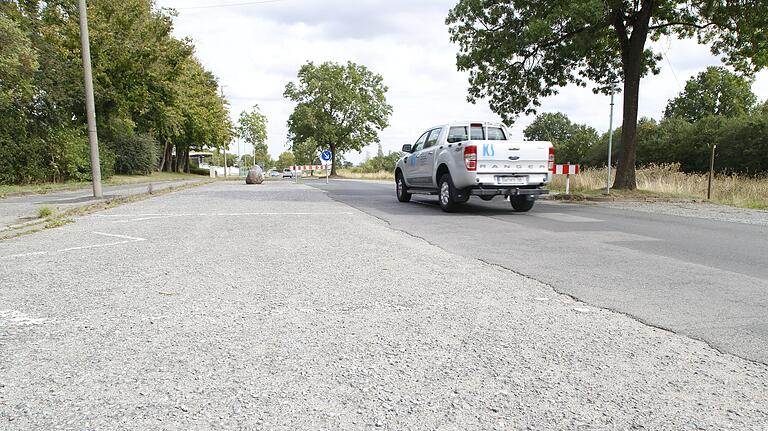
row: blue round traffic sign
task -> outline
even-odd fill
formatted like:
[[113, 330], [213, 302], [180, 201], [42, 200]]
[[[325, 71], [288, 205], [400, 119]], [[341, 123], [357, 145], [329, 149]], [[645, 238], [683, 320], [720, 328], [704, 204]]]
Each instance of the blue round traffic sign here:
[[328, 150], [326, 150], [322, 152], [321, 155], [322, 160], [327, 161], [331, 160], [332, 156], [332, 153]]

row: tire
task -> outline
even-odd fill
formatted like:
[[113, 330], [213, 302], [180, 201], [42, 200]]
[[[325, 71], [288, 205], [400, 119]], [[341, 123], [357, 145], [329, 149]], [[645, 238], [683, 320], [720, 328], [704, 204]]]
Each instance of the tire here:
[[480, 195], [479, 197], [484, 201], [490, 201], [496, 196], [490, 195]]
[[534, 206], [535, 200], [528, 200], [526, 195], [518, 195], [516, 196], [510, 196], [510, 200], [512, 208], [517, 212], [527, 212], [531, 210]]
[[412, 196], [407, 190], [407, 185], [406, 185], [402, 174], [398, 172], [396, 179], [396, 194], [399, 202], [409, 202]]
[[439, 188], [438, 197], [441, 208], [446, 212], [451, 212], [455, 211], [458, 204], [456, 198], [457, 191], [453, 184], [450, 174], [445, 173], [441, 177], [439, 183]]

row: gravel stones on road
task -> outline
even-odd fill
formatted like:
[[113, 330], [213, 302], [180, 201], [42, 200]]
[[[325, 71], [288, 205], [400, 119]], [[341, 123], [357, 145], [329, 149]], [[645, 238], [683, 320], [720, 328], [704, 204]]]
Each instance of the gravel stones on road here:
[[660, 429], [764, 429], [768, 419], [768, 368], [711, 349], [706, 344], [647, 326], [629, 317], [576, 302], [537, 282], [483, 262], [450, 254], [421, 240], [393, 230], [380, 221], [327, 198], [322, 191], [298, 185], [270, 182], [256, 188], [234, 183], [218, 183], [119, 207], [64, 227], [0, 244], [0, 257], [24, 249], [35, 250], [53, 241], [76, 244], [94, 231], [128, 235], [145, 241], [0, 262], [0, 387], [0, 429]]

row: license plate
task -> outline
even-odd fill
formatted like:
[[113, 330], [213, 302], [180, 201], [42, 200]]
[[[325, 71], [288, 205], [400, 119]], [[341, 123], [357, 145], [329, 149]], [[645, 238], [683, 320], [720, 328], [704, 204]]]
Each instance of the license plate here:
[[496, 179], [498, 184], [511, 185], [527, 185], [528, 181], [527, 176], [497, 176]]

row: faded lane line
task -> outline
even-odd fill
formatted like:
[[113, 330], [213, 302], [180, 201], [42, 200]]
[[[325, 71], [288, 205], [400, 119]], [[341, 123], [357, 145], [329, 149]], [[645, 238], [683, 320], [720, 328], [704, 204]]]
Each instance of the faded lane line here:
[[190, 213], [178, 214], [154, 214], [150, 215], [140, 214], [119, 214], [101, 215], [105, 217], [122, 217], [126, 219], [113, 221], [113, 223], [127, 223], [151, 220], [175, 218], [180, 217], [231, 217], [254, 216], [318, 216], [341, 215], [350, 215], [355, 214], [352, 212], [246, 212], [242, 213], [200, 213], [194, 214]]
[[137, 242], [146, 241], [146, 239], [124, 235], [114, 234], [99, 232], [92, 232], [93, 234], [98, 235], [123, 239], [124, 240], [109, 243], [89, 245], [85, 246], [72, 247], [48, 252], [49, 251], [43, 251], [18, 254], [0, 257], [0, 260], [37, 256], [75, 251], [105, 247]]
[[570, 214], [562, 213], [532, 213], [531, 215], [535, 217], [543, 218], [555, 221], [570, 223], [602, 222], [604, 222], [604, 220], [578, 216]]

